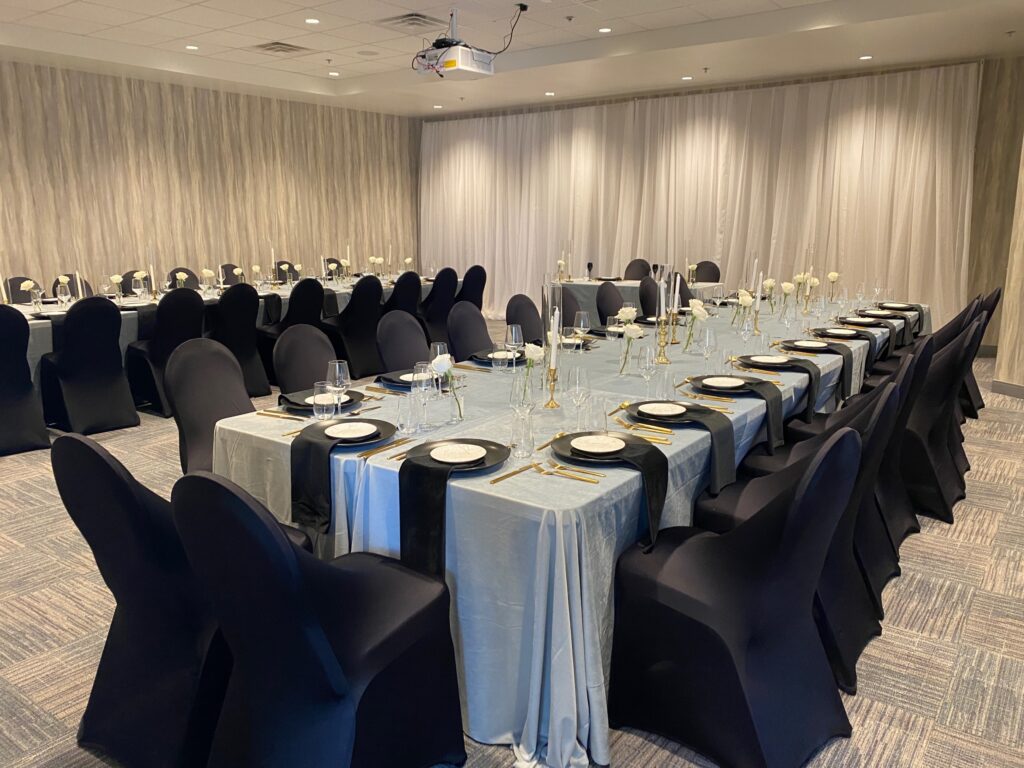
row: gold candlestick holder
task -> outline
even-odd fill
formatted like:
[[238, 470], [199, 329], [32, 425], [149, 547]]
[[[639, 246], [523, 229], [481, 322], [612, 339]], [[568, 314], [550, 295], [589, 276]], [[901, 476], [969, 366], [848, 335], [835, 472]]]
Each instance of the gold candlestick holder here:
[[680, 343], [677, 337], [678, 331], [679, 311], [673, 311], [669, 313], [669, 321], [672, 328], [672, 334], [670, 344], [675, 345]]
[[810, 313], [809, 306], [811, 298], [811, 292], [806, 290], [804, 298], [804, 304], [802, 312], [805, 316]]
[[657, 325], [657, 339], [658, 351], [655, 360], [655, 364], [666, 365], [671, 363], [666, 354], [666, 348], [668, 344], [668, 319], [663, 316], [658, 318]]
[[552, 368], [548, 368], [547, 374], [547, 378], [549, 393], [549, 400], [544, 406], [545, 409], [557, 409], [561, 407], [555, 399], [555, 390], [557, 379], [557, 369]]
[[759, 326], [759, 320], [760, 310], [756, 308], [753, 312], [753, 335], [758, 336], [762, 335]]

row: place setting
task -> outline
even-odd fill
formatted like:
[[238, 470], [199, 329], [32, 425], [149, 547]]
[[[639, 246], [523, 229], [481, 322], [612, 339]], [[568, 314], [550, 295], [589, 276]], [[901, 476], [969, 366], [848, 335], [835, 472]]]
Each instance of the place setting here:
[[750, 394], [756, 395], [765, 401], [767, 410], [766, 426], [769, 450], [773, 450], [783, 443], [783, 419], [782, 396], [776, 383], [750, 376], [718, 375], [693, 376], [686, 381], [699, 396], [721, 397], [725, 395], [732, 397]]
[[836, 342], [811, 339], [792, 339], [779, 341], [774, 343], [775, 348], [784, 350], [796, 355], [815, 356], [824, 354], [839, 355], [842, 359], [842, 365], [840, 375], [840, 395], [845, 401], [852, 393], [854, 355], [852, 350], [848, 345]]
[[821, 368], [813, 362], [792, 355], [772, 354], [737, 355], [736, 362], [752, 370], [764, 369], [765, 373], [780, 372], [789, 370], [805, 373], [809, 378], [806, 401], [805, 417], [809, 418], [813, 415], [818, 396], [820, 390]]
[[313, 416], [317, 406], [325, 407], [332, 406], [336, 413], [353, 409], [363, 402], [366, 397], [362, 392], [352, 389], [337, 393], [331, 392], [316, 392], [315, 388], [301, 392], [278, 395], [278, 406], [290, 413], [298, 413]]

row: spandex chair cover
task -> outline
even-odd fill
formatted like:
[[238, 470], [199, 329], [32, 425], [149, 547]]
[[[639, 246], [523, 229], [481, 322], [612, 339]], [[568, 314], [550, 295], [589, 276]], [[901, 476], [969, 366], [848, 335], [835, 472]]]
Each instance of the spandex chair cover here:
[[297, 282], [290, 294], [286, 313], [280, 321], [257, 329], [258, 347], [265, 371], [271, 383], [276, 383], [273, 362], [273, 351], [275, 343], [284, 331], [293, 326], [302, 324], [309, 325], [324, 331], [326, 330], [321, 320], [324, 302], [324, 288], [319, 281], [309, 278]]
[[[20, 285], [30, 279], [39, 289], [45, 288], [35, 280], [25, 276], [15, 276], [6, 279], [7, 294], [11, 303], [18, 304], [31, 304], [31, 292], [28, 290], [22, 290]], [[45, 289], [42, 294], [45, 296]]]
[[446, 584], [406, 568], [394, 559], [360, 552], [324, 562], [290, 545], [266, 510], [242, 489], [205, 471], [180, 479], [173, 490], [174, 519], [196, 578], [205, 587], [234, 661], [210, 755], [209, 767], [318, 768], [343, 765], [350, 768], [425, 767], [440, 763], [462, 764], [466, 761]]
[[543, 344], [544, 326], [536, 306], [530, 298], [522, 294], [516, 294], [509, 299], [506, 309], [506, 323], [510, 325], [517, 324], [522, 328], [524, 342], [528, 343]]
[[479, 265], [473, 265], [465, 272], [461, 289], [455, 299], [456, 304], [464, 301], [473, 304], [478, 310], [482, 310], [484, 289], [486, 284], [487, 274], [485, 268]]
[[[79, 297], [78, 292], [78, 285], [75, 277], [75, 273], [67, 273], [61, 276], [69, 277], [68, 287], [71, 297], [76, 298], [85, 298], [93, 296], [94, 292], [90, 283], [84, 277], [81, 280], [84, 297]], [[59, 277], [53, 281], [51, 290], [53, 296], [57, 296], [57, 291], [59, 284]]]
[[720, 537], [691, 527], [662, 529], [651, 552], [636, 544], [618, 559], [608, 715], [613, 727], [631, 726], [667, 736], [729, 766], [800, 766], [833, 736], [849, 736], [851, 730], [812, 617], [813, 597], [831, 537], [853, 490], [854, 476], [848, 469], [859, 461], [860, 439], [854, 431], [845, 429], [832, 436], [813, 457], [750, 483], [740, 503], [751, 510], [741, 525]]
[[696, 263], [696, 282], [710, 282], [712, 283], [719, 282], [721, 278], [721, 273], [719, 265], [712, 261], [704, 260]]
[[238, 265], [231, 263], [225, 263], [219, 266], [222, 285], [231, 286], [241, 283], [239, 275], [234, 274], [234, 270], [238, 268]]
[[397, 278], [391, 294], [383, 308], [382, 313], [386, 314], [398, 310], [404, 311], [415, 317], [419, 306], [421, 291], [421, 280], [419, 274], [413, 271], [407, 271]]
[[119, 342], [121, 318], [118, 308], [105, 297], [90, 297], [73, 303], [63, 321], [63, 342], [58, 350], [44, 355], [41, 360], [40, 377], [46, 421], [64, 431], [88, 434], [139, 425], [139, 419], [124, 370]]
[[312, 389], [316, 382], [325, 380], [329, 362], [335, 359], [335, 350], [328, 337], [321, 331], [311, 325], [298, 325], [287, 329], [281, 336], [274, 349], [274, 366], [281, 392], [286, 394], [299, 392]]
[[358, 379], [381, 373], [383, 368], [377, 349], [376, 333], [381, 314], [382, 285], [377, 277], [370, 275], [361, 278], [355, 285], [349, 302], [340, 314], [325, 321], [326, 327], [333, 330], [341, 343], [335, 345], [338, 359], [347, 359], [353, 379]]
[[165, 386], [179, 434], [180, 460], [183, 472], [211, 469], [215, 427], [218, 420], [254, 411], [238, 362], [226, 347], [212, 339], [192, 339], [181, 344], [169, 358], [165, 372]]
[[646, 260], [641, 258], [637, 258], [628, 263], [623, 274], [623, 280], [640, 280], [645, 277], [650, 277], [652, 271], [650, 263]]
[[389, 371], [412, 370], [416, 363], [429, 360], [429, 346], [421, 325], [415, 317], [404, 312], [392, 312], [381, 318], [377, 330], [377, 345], [384, 369]]
[[[975, 377], [972, 365], [968, 372], [959, 395], [961, 406], [965, 414], [970, 418], [978, 418], [979, 411], [985, 407], [985, 403]], [[980, 309], [987, 314], [982, 330], [982, 341], [989, 325], [1000, 302], [1002, 291], [1002, 287], [998, 287], [982, 300]]]
[[0, 456], [45, 448], [50, 445], [41, 402], [32, 380], [31, 372], [26, 358], [30, 332], [27, 320], [21, 312], [10, 306], [0, 305], [0, 426]]
[[175, 288], [164, 296], [157, 306], [153, 338], [131, 342], [126, 350], [125, 369], [137, 405], [148, 402], [159, 414], [166, 418], [171, 416], [171, 409], [164, 390], [164, 370], [169, 356], [184, 341], [202, 337], [205, 308], [203, 300], [195, 290], [188, 288]]
[[472, 354], [482, 352], [487, 353], [491, 351], [493, 343], [488, 332], [486, 320], [477, 306], [469, 302], [462, 301], [454, 305], [448, 318], [448, 334], [450, 341], [450, 350], [456, 362], [467, 360]]
[[138, 483], [120, 462], [94, 441], [77, 435], [65, 435], [53, 442], [52, 461], [56, 484], [67, 511], [92, 550], [99, 572], [117, 602], [77, 738], [79, 745], [98, 750], [123, 765], [168, 768], [205, 765], [230, 668], [230, 656], [200, 590], [193, 577], [173, 523], [170, 504]]
[[257, 322], [259, 311], [259, 296], [255, 288], [248, 284], [240, 283], [228, 288], [219, 299], [218, 306], [218, 322], [211, 336], [230, 350], [240, 365], [245, 381], [246, 389], [250, 397], [266, 396], [272, 392], [257, 349]]
[[641, 317], [652, 317], [656, 315], [658, 310], [659, 295], [658, 284], [653, 278], [647, 276], [640, 280], [639, 290], [640, 308]]
[[614, 318], [623, 305], [624, 301], [618, 287], [611, 282], [605, 280], [598, 288], [596, 298], [596, 302], [598, 310], [599, 321], [601, 325], [608, 325], [609, 318]]
[[168, 289], [173, 289], [178, 287], [177, 273], [181, 273], [186, 275], [183, 287], [194, 291], [200, 289], [200, 281], [197, 275], [190, 269], [186, 267], [176, 267], [167, 274], [165, 285]]
[[420, 308], [420, 314], [430, 341], [448, 343], [447, 328], [447, 320], [449, 312], [454, 304], [458, 281], [457, 273], [448, 266], [438, 271], [429, 294], [424, 300]]

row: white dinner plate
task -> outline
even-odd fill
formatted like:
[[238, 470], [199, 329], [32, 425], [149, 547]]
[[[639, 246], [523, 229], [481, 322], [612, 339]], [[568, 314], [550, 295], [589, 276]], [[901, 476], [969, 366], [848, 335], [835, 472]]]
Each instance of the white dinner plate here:
[[829, 335], [843, 337], [854, 337], [857, 332], [851, 329], [835, 328], [825, 328], [825, 333]]
[[638, 406], [638, 413], [659, 417], [675, 417], [683, 415], [686, 411], [685, 407], [675, 403], [662, 402], [658, 403], [648, 403]]
[[430, 451], [430, 457], [436, 461], [447, 464], [469, 464], [481, 461], [486, 455], [486, 449], [479, 445], [467, 443], [450, 443], [435, 448]]
[[871, 317], [887, 317], [891, 316], [891, 312], [887, 310], [863, 310], [863, 315]]
[[515, 355], [515, 353], [505, 350], [501, 350], [493, 352], [487, 354], [487, 357], [491, 359], [503, 359], [507, 360], [512, 359]]
[[329, 427], [325, 430], [325, 434], [330, 437], [349, 440], [356, 440], [369, 437], [375, 434], [379, 431], [377, 426], [371, 423], [355, 421], [348, 421]]
[[346, 394], [342, 394], [336, 401], [334, 394], [329, 394], [312, 395], [305, 398], [305, 403], [311, 405], [321, 404], [326, 405], [335, 403], [344, 404], [350, 401], [352, 399]]
[[607, 326], [605, 330], [606, 334], [611, 335], [621, 335], [623, 332], [623, 326], [619, 325], [614, 326]]
[[750, 357], [750, 360], [757, 363], [781, 365], [790, 362], [790, 357], [783, 355], [755, 355]]
[[714, 376], [703, 379], [700, 383], [701, 386], [714, 387], [724, 389], [732, 389], [742, 387], [747, 383], [740, 378], [725, 376]]
[[582, 452], [592, 454], [612, 454], [625, 448], [626, 442], [618, 438], [605, 435], [585, 435], [576, 438], [571, 441], [570, 446], [575, 449]]
[[67, 310], [45, 310], [45, 309], [36, 314], [39, 314], [47, 317], [64, 315], [67, 314]]
[[914, 308], [909, 305], [902, 303], [897, 303], [890, 302], [881, 304], [882, 308], [893, 310], [910, 310]]
[[404, 373], [399, 378], [403, 381], [410, 382], [435, 378], [434, 374], [430, 373], [421, 373], [417, 374], [411, 373]]
[[870, 318], [864, 317], [848, 317], [843, 319], [843, 321], [850, 324], [865, 325], [870, 325], [875, 321]]
[[646, 317], [646, 321], [651, 322], [657, 322], [659, 317], [655, 316], [648, 316], [650, 317]]
[[798, 340], [793, 342], [793, 346], [803, 348], [816, 349], [827, 348], [827, 343], [818, 341], [808, 340]]

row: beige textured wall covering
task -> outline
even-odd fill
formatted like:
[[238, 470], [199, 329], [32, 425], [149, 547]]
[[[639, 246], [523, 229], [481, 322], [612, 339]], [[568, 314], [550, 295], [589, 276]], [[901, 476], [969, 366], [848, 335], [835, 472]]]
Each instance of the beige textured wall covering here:
[[1022, 153], [1015, 202], [1015, 212], [1009, 252], [1009, 261], [1002, 304], [1000, 339], [1008, 340], [998, 346], [992, 391], [1024, 398], [1024, 344], [1021, 340], [1024, 336], [1024, 153]]
[[278, 257], [314, 266], [321, 254], [342, 256], [349, 241], [360, 266], [367, 255], [385, 255], [390, 242], [396, 259], [417, 255], [419, 121], [411, 119], [233, 93], [0, 61], [0, 269], [5, 274], [25, 274], [49, 284], [58, 272], [79, 269], [92, 281], [101, 274], [146, 267], [151, 258], [162, 272], [180, 264], [196, 269], [228, 262], [268, 264], [271, 242]]

